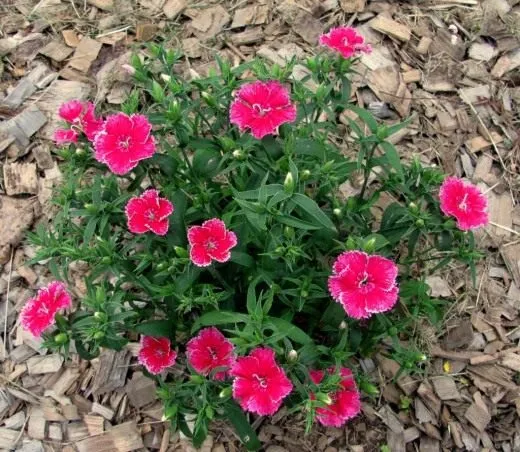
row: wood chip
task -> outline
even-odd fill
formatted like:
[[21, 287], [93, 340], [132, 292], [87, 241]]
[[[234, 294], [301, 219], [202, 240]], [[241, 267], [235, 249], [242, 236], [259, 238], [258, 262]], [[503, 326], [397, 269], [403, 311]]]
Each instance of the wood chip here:
[[156, 387], [154, 381], [146, 377], [141, 373], [136, 373], [130, 381], [126, 384], [125, 390], [128, 396], [130, 403], [136, 408], [141, 408], [155, 401], [156, 399]]
[[72, 68], [76, 69], [81, 72], [86, 73], [90, 68], [93, 62], [97, 57], [100, 50], [101, 50], [102, 44], [95, 40], [88, 37], [84, 36], [81, 40], [76, 49], [73, 56], [71, 58], [69, 64]]
[[20, 432], [16, 430], [12, 430], [8, 428], [0, 427], [0, 449], [7, 451], [15, 450], [16, 442], [19, 436]]
[[467, 420], [480, 432], [483, 432], [491, 420], [491, 416], [485, 407], [475, 402], [470, 405], [464, 415]]
[[3, 168], [5, 190], [8, 195], [29, 194], [38, 194], [38, 179], [36, 165], [32, 163], [6, 163]]
[[427, 54], [430, 46], [433, 40], [429, 37], [422, 37], [419, 42], [416, 48], [417, 53], [421, 55], [423, 55]]
[[104, 350], [99, 359], [99, 367], [94, 380], [92, 390], [95, 394], [102, 394], [113, 390], [123, 386], [125, 383], [131, 356], [129, 352], [125, 350], [117, 352], [113, 350]]
[[413, 426], [404, 430], [404, 437], [405, 443], [408, 443], [413, 441], [419, 438], [420, 436], [420, 431], [417, 427]]
[[449, 400], [460, 400], [461, 398], [460, 394], [453, 378], [449, 376], [438, 376], [431, 379], [434, 389], [438, 396], [442, 401]]
[[402, 424], [400, 420], [390, 407], [389, 405], [384, 405], [378, 412], [379, 416], [383, 422], [389, 429], [395, 433], [402, 434], [404, 433], [404, 429]]
[[137, 25], [136, 30], [136, 40], [145, 42], [153, 39], [158, 30], [158, 25], [151, 23], [142, 23]]
[[234, 45], [238, 46], [245, 45], [249, 45], [260, 41], [264, 39], [264, 33], [261, 27], [248, 27], [245, 31], [231, 35], [231, 40]]
[[320, 21], [310, 14], [304, 11], [300, 11], [292, 23], [291, 26], [294, 32], [301, 36], [306, 42], [312, 45], [316, 45], [319, 39], [319, 36], [323, 33], [324, 29], [323, 25]]
[[90, 415], [84, 415], [83, 419], [87, 427], [88, 432], [92, 436], [102, 434], [104, 431], [104, 424], [105, 420], [102, 416]]
[[236, 28], [243, 27], [249, 25], [260, 25], [266, 23], [269, 11], [269, 7], [266, 5], [253, 5], [242, 8], [236, 9], [231, 26], [231, 28]]
[[0, 106], [5, 108], [14, 110], [18, 108], [22, 105], [23, 101], [33, 94], [37, 89], [35, 85], [28, 77], [24, 77], [16, 86], [5, 98], [0, 101]]
[[213, 7], [201, 10], [197, 16], [192, 20], [191, 24], [194, 29], [200, 33], [196, 34], [202, 39], [209, 39], [214, 37], [230, 22], [230, 16], [227, 12], [221, 5], [218, 5]]
[[387, 434], [387, 444], [389, 448], [392, 452], [406, 452], [404, 433], [396, 433], [388, 429]]
[[456, 326], [450, 329], [446, 335], [444, 339], [443, 344], [446, 349], [451, 350], [457, 349], [468, 345], [472, 342], [474, 334], [471, 321], [469, 319], [465, 319]]
[[99, 9], [103, 10], [104, 11], [109, 11], [113, 10], [114, 6], [114, 0], [87, 0], [87, 3], [94, 6]]
[[508, 368], [513, 370], [516, 372], [520, 372], [520, 357], [518, 354], [514, 353], [508, 353], [503, 356], [499, 361], [500, 365], [501, 365]]
[[513, 227], [512, 220], [513, 204], [509, 192], [505, 192], [499, 195], [495, 194], [493, 191], [488, 194], [489, 198], [489, 221], [499, 226], [491, 224], [486, 227], [486, 230], [490, 233], [497, 243], [501, 243], [502, 241], [507, 240], [511, 237], [511, 231]]
[[117, 451], [120, 452], [125, 452], [135, 450], [143, 447], [143, 442], [135, 421], [131, 421], [119, 425], [114, 427], [110, 430], [110, 434], [112, 438]]
[[369, 22], [370, 27], [375, 30], [404, 42], [408, 42], [411, 37], [411, 31], [409, 27], [400, 23], [381, 14]]
[[414, 399], [415, 416], [420, 424], [435, 422], [437, 418], [432, 413], [426, 406], [419, 397]]
[[163, 8], [163, 12], [168, 19], [174, 19], [186, 9], [187, 5], [186, 0], [167, 0]]
[[202, 54], [202, 50], [199, 39], [195, 38], [187, 38], [182, 40], [182, 48], [185, 55], [190, 58], [200, 58]]
[[503, 77], [506, 73], [511, 71], [515, 69], [520, 66], [520, 48], [511, 52], [500, 57], [496, 63], [491, 71], [491, 75], [495, 78], [499, 78]]
[[427, 381], [423, 381], [419, 386], [417, 390], [418, 394], [421, 398], [425, 404], [433, 414], [437, 417], [440, 415], [441, 409], [441, 401], [435, 394], [431, 386]]
[[27, 433], [29, 437], [36, 439], [45, 439], [46, 433], [46, 421], [44, 417], [42, 409], [38, 407], [33, 406], [30, 413], [29, 418], [27, 429]]
[[402, 73], [402, 76], [404, 83], [410, 83], [417, 82], [421, 81], [422, 75], [420, 70], [416, 69], [412, 69], [412, 70]]
[[420, 440], [419, 451], [422, 452], [440, 452], [441, 450], [441, 443], [440, 441], [430, 437], [423, 435]]
[[364, 11], [365, 7], [366, 0], [340, 0], [340, 5], [343, 11], [347, 13], [351, 13], [362, 12]]
[[53, 385], [52, 389], [55, 394], [59, 396], [64, 394], [72, 385], [78, 378], [80, 372], [78, 368], [72, 367], [68, 367]]
[[77, 34], [74, 30], [64, 30], [62, 31], [62, 35], [66, 44], [69, 46], [74, 48], [78, 46], [80, 42], [80, 40]]
[[497, 53], [497, 49], [492, 45], [486, 42], [474, 42], [470, 47], [468, 51], [468, 56], [473, 59], [479, 61], [488, 61], [492, 59]]
[[[477, 136], [467, 140], [464, 144], [470, 152], [474, 153], [482, 150], [492, 146], [492, 143], [483, 137], [481, 136]], [[490, 134], [495, 144], [499, 144], [503, 141], [503, 137], [494, 131], [491, 131]]]
[[92, 405], [91, 412], [99, 414], [109, 421], [112, 420], [115, 414], [114, 410], [111, 409], [107, 407], [96, 402], [95, 401]]
[[40, 49], [40, 54], [46, 56], [54, 61], [59, 62], [63, 61], [70, 56], [74, 49], [64, 44], [58, 40], [54, 40], [49, 42], [46, 46]]
[[411, 104], [411, 94], [402, 79], [401, 73], [395, 67], [392, 71], [390, 68], [383, 68], [370, 71], [367, 78], [368, 86], [381, 101], [386, 102], [392, 105], [402, 117], [408, 116]]
[[40, 374], [55, 373], [60, 369], [63, 362], [63, 357], [58, 354], [54, 354], [46, 356], [40, 356], [29, 358], [27, 361], [27, 367], [29, 375]]

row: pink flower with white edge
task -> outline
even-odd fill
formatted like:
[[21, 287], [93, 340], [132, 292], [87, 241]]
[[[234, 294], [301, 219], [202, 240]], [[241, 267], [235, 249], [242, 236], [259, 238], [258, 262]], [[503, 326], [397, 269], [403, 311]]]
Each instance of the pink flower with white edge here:
[[100, 131], [103, 125], [103, 120], [95, 116], [95, 105], [91, 102], [84, 102], [77, 100], [73, 100], [64, 103], [59, 107], [58, 115], [64, 120], [73, 126], [72, 130], [77, 131], [82, 131], [90, 141], [93, 141], [98, 132]]
[[234, 101], [232, 102], [230, 110], [230, 122], [238, 126], [241, 132], [249, 128], [255, 138], [260, 139], [269, 134], [276, 134], [280, 125], [286, 123], [295, 121], [297, 113], [296, 107], [291, 102], [289, 92], [279, 81], [256, 81], [244, 85], [236, 92]]
[[164, 337], [141, 336], [141, 347], [138, 353], [138, 361], [152, 374], [156, 375], [161, 373], [161, 372], [175, 363], [177, 356], [176, 351], [172, 350], [170, 340]]
[[328, 33], [321, 35], [319, 40], [320, 44], [338, 52], [346, 59], [352, 58], [353, 56], [357, 56], [363, 53], [367, 54], [371, 52], [372, 48], [369, 44], [365, 44], [365, 39], [354, 27], [342, 27], [332, 28]]
[[54, 133], [53, 137], [54, 141], [57, 145], [62, 146], [78, 142], [78, 136], [77, 132], [73, 129], [57, 129]]
[[398, 287], [396, 280], [398, 273], [398, 269], [395, 263], [389, 259], [378, 255], [372, 255], [359, 251], [348, 251], [341, 254], [333, 264], [333, 274], [329, 277], [328, 284], [329, 290], [333, 298], [342, 305], [348, 316], [357, 319], [366, 319], [377, 313], [388, 311], [394, 306], [398, 298]]
[[156, 150], [155, 142], [151, 132], [151, 125], [146, 117], [143, 115], [134, 114], [129, 116], [123, 113], [118, 113], [107, 117], [102, 129], [95, 137], [94, 142], [95, 157], [98, 161], [107, 165], [112, 172], [118, 175], [122, 175], [127, 173], [137, 166], [140, 161], [152, 157]]
[[488, 202], [486, 196], [481, 192], [479, 188], [472, 184], [455, 177], [447, 177], [441, 186], [439, 194], [441, 211], [446, 215], [454, 217], [457, 221], [458, 228], [465, 231], [487, 225], [489, 223], [488, 212]]
[[203, 267], [209, 266], [213, 260], [222, 263], [227, 262], [231, 256], [231, 249], [237, 245], [237, 238], [235, 233], [226, 229], [225, 223], [219, 219], [215, 218], [206, 221], [200, 226], [193, 226], [188, 229], [187, 235], [190, 248], [190, 259], [196, 266]]
[[[337, 391], [328, 394], [333, 402], [325, 407], [320, 407], [316, 409], [316, 419], [323, 425], [329, 427], [340, 427], [346, 423], [346, 421], [356, 416], [360, 413], [361, 409], [360, 395], [353, 376], [351, 370], [347, 368], [340, 368], [340, 374], [341, 378], [340, 387]], [[310, 376], [313, 383], [318, 384], [324, 379], [325, 371], [310, 370]], [[328, 374], [334, 374], [337, 370], [333, 367], [328, 369]], [[311, 399], [315, 399], [314, 394], [311, 394]]]
[[233, 392], [233, 398], [238, 401], [242, 409], [261, 415], [272, 415], [276, 413], [280, 407], [283, 401], [293, 389], [293, 384], [286, 375], [284, 371], [277, 363], [275, 359], [275, 353], [272, 349], [259, 347], [251, 351], [249, 355], [244, 357], [239, 357], [233, 365], [230, 374], [234, 379], [232, 388]]
[[82, 116], [84, 108], [84, 102], [77, 100], [72, 100], [62, 104], [59, 108], [58, 113], [60, 118], [71, 124], [79, 125], [81, 116]]
[[45, 287], [39, 290], [36, 296], [28, 300], [20, 312], [20, 323], [22, 327], [36, 337], [40, 337], [43, 332], [55, 323], [55, 315], [59, 312], [71, 306], [71, 298], [63, 283], [58, 281], [53, 281]]
[[216, 369], [222, 369], [214, 375], [214, 379], [219, 380], [223, 380], [226, 376], [227, 370], [231, 367], [235, 360], [233, 344], [215, 327], [210, 327], [201, 330], [197, 336], [192, 338], [187, 344], [186, 352], [189, 364], [200, 374], [207, 376]]
[[154, 189], [148, 189], [139, 197], [134, 197], [129, 200], [126, 206], [125, 211], [127, 219], [127, 224], [130, 231], [136, 234], [142, 234], [150, 231], [161, 236], [167, 234], [169, 226], [169, 217], [174, 211], [174, 206], [168, 199], [159, 197], [159, 192]]

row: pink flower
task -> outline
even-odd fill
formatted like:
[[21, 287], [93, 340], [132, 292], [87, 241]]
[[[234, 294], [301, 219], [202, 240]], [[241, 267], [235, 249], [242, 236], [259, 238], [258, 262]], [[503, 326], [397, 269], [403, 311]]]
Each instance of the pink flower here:
[[320, 44], [328, 47], [338, 52], [346, 59], [356, 56], [362, 53], [369, 53], [373, 50], [370, 45], [365, 43], [364, 37], [358, 33], [356, 29], [351, 27], [336, 27], [338, 28], [333, 28], [326, 34], [321, 35], [319, 40]]
[[95, 105], [91, 102], [82, 102], [78, 100], [72, 100], [61, 105], [58, 112], [59, 116], [74, 127], [84, 132], [87, 137], [90, 141], [93, 141], [96, 135], [101, 129], [103, 125], [103, 119], [95, 117]]
[[64, 120], [71, 124], [79, 124], [81, 115], [82, 115], [84, 108], [84, 103], [78, 100], [72, 100], [67, 102], [66, 102], [61, 105], [58, 111], [58, 115]]
[[[348, 420], [358, 415], [361, 409], [360, 396], [354, 379], [351, 370], [346, 368], [341, 368], [339, 373], [341, 377], [340, 389], [332, 393], [328, 393], [333, 402], [325, 407], [316, 408], [316, 417], [321, 424], [325, 426], [336, 427], [341, 427]], [[311, 370], [310, 375], [311, 379], [315, 384], [319, 384], [324, 379], [324, 371]], [[327, 373], [332, 374], [336, 373], [336, 368], [329, 368]], [[311, 399], [315, 398], [313, 393]]]
[[291, 102], [288, 90], [277, 81], [257, 81], [243, 85], [235, 95], [235, 99], [231, 105], [230, 112], [230, 122], [238, 126], [241, 131], [249, 128], [252, 134], [255, 138], [260, 139], [266, 135], [271, 134], [276, 134], [278, 131], [278, 127], [284, 123], [293, 122], [296, 118], [297, 111], [295, 106]]
[[168, 367], [172, 366], [175, 362], [177, 355], [175, 351], [171, 349], [171, 344], [169, 339], [165, 337], [161, 337], [141, 336], [141, 347], [138, 354], [138, 361], [152, 374], [156, 375], [160, 373]]
[[151, 231], [158, 235], [165, 235], [169, 227], [169, 222], [168, 217], [174, 212], [174, 207], [172, 203], [165, 198], [159, 197], [159, 192], [154, 189], [148, 189], [139, 197], [134, 197], [129, 200], [126, 206], [125, 210], [127, 218], [127, 224], [130, 231], [136, 234], [142, 234]]
[[237, 245], [237, 238], [234, 232], [227, 230], [224, 222], [219, 219], [215, 218], [206, 221], [200, 226], [193, 226], [189, 228], [187, 234], [190, 247], [190, 258], [195, 265], [201, 267], [209, 266], [213, 260], [223, 263], [229, 260], [231, 256], [230, 250]]
[[333, 264], [333, 274], [329, 277], [328, 286], [332, 296], [336, 301], [341, 303], [348, 316], [357, 319], [369, 318], [372, 314], [388, 311], [395, 305], [398, 297], [398, 287], [396, 281], [398, 269], [394, 262], [384, 257], [376, 255], [369, 255], [360, 251], [348, 251], [341, 254]]
[[54, 281], [38, 291], [37, 295], [33, 298], [29, 299], [20, 312], [20, 323], [24, 329], [28, 331], [35, 337], [40, 337], [43, 331], [55, 323], [55, 316], [58, 312], [71, 306], [71, 298], [63, 283], [58, 281]]
[[142, 115], [134, 114], [129, 116], [123, 113], [118, 113], [108, 117], [105, 122], [102, 129], [96, 136], [94, 141], [95, 157], [99, 162], [106, 164], [112, 172], [118, 175], [122, 175], [127, 173], [137, 166], [138, 162], [144, 159], [148, 159], [154, 155], [156, 148], [154, 139], [151, 133], [151, 126], [146, 117]]
[[293, 385], [281, 367], [276, 364], [275, 357], [275, 352], [269, 348], [256, 348], [250, 352], [249, 356], [243, 357], [239, 357], [233, 365], [230, 374], [235, 378], [233, 382], [233, 396], [244, 410], [263, 415], [273, 415], [280, 407], [284, 398], [292, 391]]
[[460, 178], [453, 177], [446, 178], [441, 186], [439, 194], [440, 200], [440, 207], [443, 213], [456, 218], [458, 228], [465, 231], [487, 225], [489, 221], [487, 210], [488, 206], [487, 199], [477, 186], [472, 184], [463, 182]]
[[73, 129], [57, 129], [54, 133], [53, 139], [57, 145], [66, 145], [72, 143], [76, 143], [78, 139], [78, 133]]
[[[231, 342], [223, 336], [223, 335], [216, 327], [209, 327], [200, 331], [198, 335], [190, 340], [187, 344], [187, 355], [189, 364], [199, 373], [206, 376], [210, 374], [215, 368], [230, 368], [234, 362], [234, 348]], [[220, 371], [213, 376], [217, 380], [223, 380], [226, 375], [226, 371]]]

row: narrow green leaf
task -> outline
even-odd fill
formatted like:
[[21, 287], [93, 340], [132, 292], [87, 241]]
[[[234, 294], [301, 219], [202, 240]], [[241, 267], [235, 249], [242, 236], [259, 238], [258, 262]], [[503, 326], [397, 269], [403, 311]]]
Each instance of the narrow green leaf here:
[[264, 326], [274, 326], [277, 331], [283, 334], [298, 343], [303, 344], [308, 344], [313, 342], [310, 336], [301, 329], [285, 319], [272, 317], [268, 317], [266, 321], [264, 322]]
[[327, 215], [323, 212], [315, 201], [308, 197], [302, 194], [297, 194], [293, 195], [292, 200], [310, 216], [316, 223], [321, 225], [326, 228], [336, 231], [336, 227]]
[[388, 142], [383, 141], [380, 145], [384, 152], [386, 159], [388, 163], [400, 176], [404, 176], [403, 170], [398, 153], [394, 145]]
[[368, 127], [372, 134], [376, 134], [378, 130], [378, 123], [372, 114], [366, 110], [362, 108], [355, 105], [347, 105], [347, 109], [352, 111], [358, 115]]
[[170, 337], [173, 330], [172, 323], [168, 320], [150, 320], [152, 321], [147, 321], [140, 324], [135, 327], [135, 331], [143, 335], [155, 337]]
[[248, 315], [239, 313], [224, 311], [212, 311], [203, 315], [196, 320], [192, 328], [192, 332], [196, 331], [201, 327], [206, 326], [210, 326], [226, 324], [242, 323], [246, 323], [251, 319]]
[[234, 427], [240, 439], [248, 451], [258, 451], [262, 446], [255, 432], [248, 421], [246, 416], [242, 410], [231, 400], [225, 404], [225, 415]]

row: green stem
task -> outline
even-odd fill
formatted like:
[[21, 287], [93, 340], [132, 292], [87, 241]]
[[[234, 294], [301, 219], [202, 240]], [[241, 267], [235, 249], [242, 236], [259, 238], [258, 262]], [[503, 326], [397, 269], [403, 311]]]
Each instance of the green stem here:
[[371, 171], [371, 167], [370, 164], [376, 149], [378, 145], [378, 143], [374, 143], [374, 144], [367, 154], [365, 167], [364, 172], [364, 179], [360, 194], [359, 195], [359, 199], [362, 201], [367, 187], [369, 176]]

